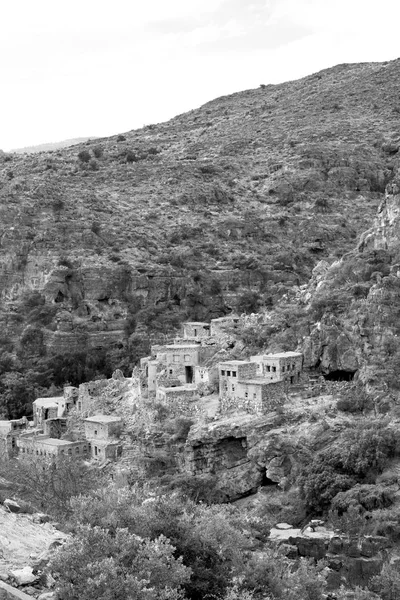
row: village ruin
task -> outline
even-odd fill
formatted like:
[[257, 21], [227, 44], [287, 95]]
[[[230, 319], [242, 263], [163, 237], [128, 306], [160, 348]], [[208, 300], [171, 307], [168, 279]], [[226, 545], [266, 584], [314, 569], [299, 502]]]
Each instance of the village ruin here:
[[[121, 372], [116, 372], [111, 380], [98, 380], [82, 384], [77, 388], [70, 386], [64, 387], [62, 396], [36, 399], [33, 403], [33, 421], [25, 418], [0, 422], [0, 455], [11, 457], [19, 453], [51, 457], [70, 457], [100, 462], [113, 461], [123, 456], [124, 446], [120, 436], [125, 422], [121, 415], [100, 413], [97, 400], [101, 394], [107, 393], [111, 382], [118, 395], [124, 387], [132, 409], [139, 404], [142, 398], [167, 407], [174, 416], [201, 415], [203, 401], [214, 396], [219, 404], [216, 413], [220, 418], [238, 411], [251, 415], [266, 415], [283, 404], [290, 389], [301, 383], [303, 358], [301, 352], [286, 352], [252, 356], [245, 360], [231, 360], [221, 357], [221, 339], [245, 321], [258, 322], [260, 315], [241, 316], [230, 315], [205, 322], [183, 322], [182, 335], [163, 345], [152, 345], [150, 355], [140, 360], [140, 366], [135, 368], [131, 378], [125, 378]], [[71, 415], [76, 415], [84, 425], [72, 432], [69, 423]]]

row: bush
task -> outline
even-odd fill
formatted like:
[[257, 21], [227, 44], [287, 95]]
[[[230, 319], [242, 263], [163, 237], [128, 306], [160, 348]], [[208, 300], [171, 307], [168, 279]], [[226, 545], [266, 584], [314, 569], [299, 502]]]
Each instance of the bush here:
[[99, 166], [97, 161], [93, 158], [89, 161], [89, 168], [94, 171], [95, 171], [99, 170]]
[[320, 513], [328, 509], [332, 500], [339, 492], [345, 492], [354, 486], [357, 482], [364, 483], [371, 482], [383, 469], [388, 459], [395, 455], [396, 445], [396, 437], [394, 431], [385, 424], [379, 421], [362, 423], [356, 427], [345, 430], [333, 446], [318, 453], [303, 469], [298, 482], [308, 510], [312, 512]]
[[83, 163], [87, 163], [90, 161], [91, 157], [90, 153], [86, 150], [83, 150], [78, 153], [78, 159]]
[[93, 153], [95, 157], [95, 158], [100, 159], [103, 155], [104, 151], [102, 147], [101, 146], [97, 146], [93, 148]]

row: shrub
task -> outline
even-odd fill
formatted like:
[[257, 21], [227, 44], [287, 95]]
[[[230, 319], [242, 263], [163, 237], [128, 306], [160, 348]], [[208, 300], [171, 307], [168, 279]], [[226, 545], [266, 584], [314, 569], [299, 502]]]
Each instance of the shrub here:
[[95, 157], [95, 158], [100, 159], [103, 155], [104, 151], [102, 147], [100, 146], [95, 146], [93, 149], [93, 153]]
[[95, 171], [99, 170], [99, 166], [97, 161], [93, 158], [89, 161], [89, 168], [94, 171]]
[[124, 135], [120, 134], [117, 137], [117, 142], [119, 142], [126, 141], [126, 137]]
[[83, 163], [87, 163], [90, 161], [91, 157], [90, 153], [86, 150], [83, 150], [78, 153], [78, 159]]

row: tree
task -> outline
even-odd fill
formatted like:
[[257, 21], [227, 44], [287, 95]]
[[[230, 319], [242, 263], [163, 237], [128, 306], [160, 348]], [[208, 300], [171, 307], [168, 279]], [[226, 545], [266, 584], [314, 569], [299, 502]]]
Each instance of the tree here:
[[51, 562], [50, 568], [57, 577], [57, 589], [59, 600], [126, 600], [130, 598], [137, 600], [178, 600], [183, 597], [182, 586], [190, 577], [190, 570], [182, 564], [182, 559], [173, 557], [174, 548], [164, 536], [160, 536], [152, 541], [131, 533], [126, 529], [118, 529], [112, 533], [99, 527], [81, 526], [75, 537], [62, 547]]
[[70, 510], [69, 500], [76, 495], [87, 493], [102, 482], [102, 474], [96, 469], [88, 466], [82, 461], [67, 457], [60, 458], [31, 455], [24, 455], [12, 461], [0, 464], [0, 473], [16, 484], [23, 492], [24, 498], [30, 501], [34, 506], [51, 513], [60, 514], [64, 517]]

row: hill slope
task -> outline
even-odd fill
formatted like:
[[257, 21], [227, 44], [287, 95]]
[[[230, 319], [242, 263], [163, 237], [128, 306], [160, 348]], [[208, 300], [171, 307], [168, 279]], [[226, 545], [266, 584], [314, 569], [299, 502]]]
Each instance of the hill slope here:
[[47, 154], [21, 156], [10, 154], [0, 155], [0, 273], [2, 346], [7, 358], [3, 371], [25, 373], [27, 368], [46, 372], [38, 386], [73, 378], [64, 361], [48, 364], [52, 356], [74, 353], [85, 354], [79, 379], [120, 366], [127, 371], [137, 357], [145, 353], [150, 333], [169, 333], [183, 318], [206, 319], [235, 310], [256, 310], [259, 306], [275, 304], [290, 288], [307, 282], [316, 263], [323, 257], [330, 262], [352, 248], [359, 234], [369, 227], [378, 205], [398, 163], [400, 134], [400, 59], [387, 63], [341, 65], [293, 82], [251, 90], [218, 99], [170, 121], [109, 138], [95, 140]]

